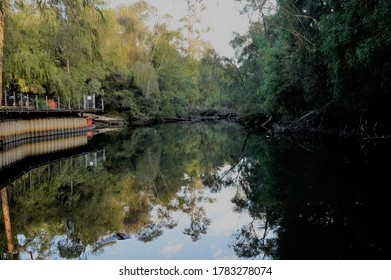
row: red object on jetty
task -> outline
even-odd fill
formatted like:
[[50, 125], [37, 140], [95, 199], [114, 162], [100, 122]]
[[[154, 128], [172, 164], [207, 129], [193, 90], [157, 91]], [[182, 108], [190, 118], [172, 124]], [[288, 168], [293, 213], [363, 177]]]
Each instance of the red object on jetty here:
[[93, 123], [92, 118], [87, 118], [87, 127], [92, 127], [93, 125]]
[[58, 108], [58, 103], [55, 101], [51, 99], [50, 98], [47, 102], [49, 107], [52, 108]]

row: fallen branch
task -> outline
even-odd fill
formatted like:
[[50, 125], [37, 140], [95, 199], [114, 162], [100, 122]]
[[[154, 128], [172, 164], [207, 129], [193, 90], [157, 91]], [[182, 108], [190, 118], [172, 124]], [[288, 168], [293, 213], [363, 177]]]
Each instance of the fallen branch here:
[[372, 137], [370, 136], [362, 138], [363, 140], [372, 141], [386, 140], [391, 139], [391, 135], [385, 135], [381, 136], [374, 136]]

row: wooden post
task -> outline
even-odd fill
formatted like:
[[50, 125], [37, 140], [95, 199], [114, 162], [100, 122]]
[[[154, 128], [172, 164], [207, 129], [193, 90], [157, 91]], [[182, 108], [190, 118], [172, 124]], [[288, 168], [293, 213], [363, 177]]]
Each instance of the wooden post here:
[[37, 111], [39, 108], [38, 99], [38, 95], [35, 96], [36, 106]]
[[8, 92], [4, 91], [5, 102], [4, 103], [7, 108], [7, 93]]
[[86, 110], [86, 97], [84, 93], [83, 96], [83, 109]]
[[45, 96], [46, 105], [46, 109], [48, 109], [48, 98], [49, 97]]
[[92, 99], [93, 104], [92, 107], [93, 105], [93, 110], [95, 110], [95, 95], [94, 93], [92, 97], [93, 101]]
[[60, 97], [59, 96], [57, 101], [58, 105], [58, 109], [60, 109], [61, 105], [60, 101]]
[[71, 102], [69, 98], [68, 101], [68, 109], [71, 110]]
[[23, 110], [23, 95], [21, 92], [20, 97], [21, 110], [22, 108]]
[[13, 98], [14, 102], [13, 100], [13, 105], [15, 108], [16, 104], [16, 95], [14, 91], [13, 96], [14, 100]]
[[26, 108], [30, 107], [29, 106], [29, 94], [27, 94], [26, 104]]
[[101, 101], [102, 107], [102, 111], [104, 111], [104, 101], [102, 97]]
[[3, 188], [1, 191], [2, 210], [3, 210], [4, 221], [6, 233], [8, 257], [9, 259], [13, 259], [14, 246], [13, 245], [12, 234], [11, 223], [9, 207], [8, 197], [7, 188]]

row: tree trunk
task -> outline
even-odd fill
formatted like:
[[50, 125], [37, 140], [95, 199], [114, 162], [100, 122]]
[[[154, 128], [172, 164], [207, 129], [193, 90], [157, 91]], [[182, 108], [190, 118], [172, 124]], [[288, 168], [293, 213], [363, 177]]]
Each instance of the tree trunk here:
[[4, 21], [4, 17], [5, 13], [4, 12], [5, 8], [5, 4], [4, 1], [6, 0], [2, 0], [0, 4], [0, 108], [2, 105], [2, 101], [3, 77], [3, 58], [4, 38], [4, 28], [5, 26]]
[[0, 0], [0, 108], [2, 105], [3, 85], [3, 71], [4, 51], [5, 31], [5, 18], [6, 12], [9, 6], [9, 0]]

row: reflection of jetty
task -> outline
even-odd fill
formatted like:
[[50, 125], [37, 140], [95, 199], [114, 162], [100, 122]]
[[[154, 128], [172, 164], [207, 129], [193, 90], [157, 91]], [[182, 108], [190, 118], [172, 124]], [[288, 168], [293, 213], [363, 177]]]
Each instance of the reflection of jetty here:
[[33, 156], [43, 155], [64, 150], [70, 149], [81, 146], [87, 144], [87, 136], [84, 132], [83, 134], [74, 134], [60, 137], [52, 136], [47, 136], [36, 139], [30, 139], [12, 143], [3, 147], [3, 151], [0, 151], [0, 169], [10, 165], [23, 159], [28, 157]]
[[[1, 198], [0, 204], [2, 209], [5, 229], [6, 242], [7, 244], [6, 253], [1, 251], [1, 249], [6, 250], [4, 248], [0, 248], [0, 260], [5, 259], [11, 260], [20, 258], [20, 253], [28, 253], [31, 259], [34, 259], [33, 255], [35, 253], [29, 246], [17, 244], [15, 247], [14, 242], [17, 238], [12, 233], [10, 207], [8, 191], [13, 187], [18, 186], [18, 180], [24, 181], [25, 186], [26, 188], [26, 180], [31, 187], [34, 184], [41, 185], [41, 177], [44, 181], [43, 170], [47, 170], [50, 179], [50, 177], [55, 175], [56, 170], [62, 172], [63, 161], [69, 159], [71, 166], [75, 167], [85, 166], [85, 168], [98, 167], [98, 159], [105, 161], [105, 150], [96, 150], [98, 151], [86, 152], [75, 151], [66, 157], [64, 153], [58, 154], [53, 154], [53, 157], [43, 159], [42, 157], [38, 157], [41, 161], [36, 163], [34, 166], [28, 165], [27, 169], [17, 169], [17, 173], [13, 177], [7, 170], [0, 170], [0, 174], [5, 171], [10, 181], [4, 184], [4, 176], [0, 176], [0, 192]], [[56, 142], [56, 146], [61, 144], [62, 140], [69, 140], [69, 138], [74, 138], [70, 141], [76, 140], [77, 137], [70, 137], [65, 139], [50, 140]], [[129, 238], [125, 235], [120, 233], [115, 235], [116, 240], [120, 240]], [[102, 240], [102, 242], [106, 242], [115, 241], [111, 236], [109, 240]], [[29, 176], [19, 179], [24, 175], [29, 173]], [[86, 139], [86, 135], [82, 136], [77, 136]], [[34, 243], [36, 241], [32, 240], [30, 242]]]
[[[85, 166], [95, 166], [97, 163], [97, 152], [91, 152], [92, 148], [87, 145], [88, 140], [87, 131], [82, 131], [76, 133], [60, 134], [48, 136], [43, 136], [36, 138], [30, 138], [5, 144], [0, 152], [0, 187], [7, 185], [10, 181], [14, 180], [32, 169], [39, 166], [67, 158], [72, 158], [75, 154], [78, 156], [84, 155], [85, 159]], [[102, 158], [105, 158], [105, 154], [103, 150]]]

